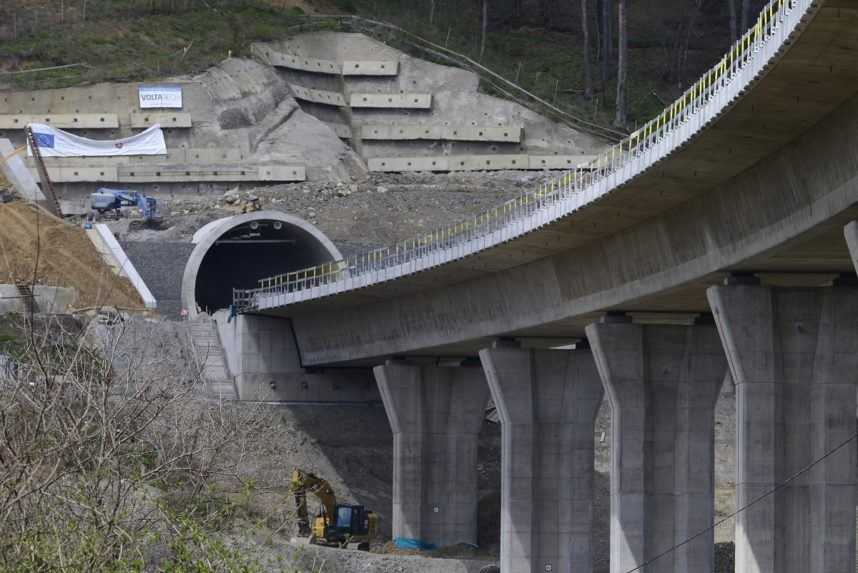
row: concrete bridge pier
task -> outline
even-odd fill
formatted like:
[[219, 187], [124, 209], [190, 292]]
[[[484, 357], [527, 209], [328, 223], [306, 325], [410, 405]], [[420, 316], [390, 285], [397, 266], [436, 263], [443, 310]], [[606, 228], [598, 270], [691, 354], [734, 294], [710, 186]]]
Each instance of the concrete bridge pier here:
[[726, 286], [712, 287], [707, 292], [728, 357], [731, 371], [737, 387], [737, 505], [741, 507], [776, 489], [817, 460], [823, 461], [738, 515], [736, 526], [736, 569], [737, 573], [852, 573], [855, 569], [856, 446], [851, 440], [856, 430], [856, 382], [858, 378], [858, 288], [844, 286], [804, 289], [763, 287], [751, 280], [731, 279]]
[[604, 393], [590, 351], [525, 350], [512, 346], [497, 345], [481, 351], [480, 355], [502, 426], [501, 543], [500, 568], [503, 573], [533, 573], [547, 571], [558, 573], [590, 573], [593, 569], [593, 549], [592, 542], [594, 459], [594, 422]]
[[612, 408], [611, 508], [610, 572], [623, 573], [652, 561], [643, 571], [650, 573], [711, 573], [714, 568], [714, 534], [710, 532], [662, 556], [676, 545], [711, 526], [714, 519], [714, 408], [728, 368], [714, 323], [685, 326], [633, 324], [625, 318], [606, 317], [602, 322], [587, 326], [587, 335]]
[[394, 463], [392, 531], [395, 540], [409, 544], [416, 543], [424, 548], [439, 547], [461, 543], [476, 544], [478, 503], [477, 466], [478, 435], [484, 419], [489, 393], [484, 374], [479, 367], [442, 367], [431, 365], [416, 365], [401, 361], [389, 361], [385, 365], [376, 367], [374, 372], [394, 437]]

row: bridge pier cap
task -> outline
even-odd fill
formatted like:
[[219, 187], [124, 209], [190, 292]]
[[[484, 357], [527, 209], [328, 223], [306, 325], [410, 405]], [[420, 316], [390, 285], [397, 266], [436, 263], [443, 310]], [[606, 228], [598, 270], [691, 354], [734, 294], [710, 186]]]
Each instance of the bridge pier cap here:
[[341, 253], [325, 234], [312, 224], [296, 216], [276, 211], [260, 211], [216, 220], [201, 228], [194, 236], [195, 247], [185, 268], [182, 285], [182, 304], [191, 319], [203, 311], [211, 314], [220, 309], [228, 308], [232, 301], [232, 289], [256, 288], [258, 279], [266, 278], [335, 260], [343, 259]]

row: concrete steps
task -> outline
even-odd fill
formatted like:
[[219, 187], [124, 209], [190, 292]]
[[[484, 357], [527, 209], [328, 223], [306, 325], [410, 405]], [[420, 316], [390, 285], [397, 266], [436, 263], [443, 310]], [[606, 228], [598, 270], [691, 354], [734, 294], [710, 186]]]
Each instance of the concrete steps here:
[[210, 396], [226, 400], [237, 400], [238, 396], [234, 381], [230, 374], [222, 348], [215, 321], [205, 317], [201, 317], [190, 322], [188, 331], [197, 363], [201, 369], [202, 376], [206, 384], [207, 392]]
[[23, 302], [26, 313], [30, 315], [37, 313], [38, 311], [33, 291], [30, 285], [23, 283], [17, 283], [16, 287]]

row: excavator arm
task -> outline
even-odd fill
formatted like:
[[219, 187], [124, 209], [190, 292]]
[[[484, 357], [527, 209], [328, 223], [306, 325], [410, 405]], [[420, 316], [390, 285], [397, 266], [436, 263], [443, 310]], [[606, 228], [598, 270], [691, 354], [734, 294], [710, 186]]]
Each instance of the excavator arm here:
[[[338, 505], [335, 493], [327, 481], [303, 470], [296, 469], [292, 472], [290, 488], [294, 496], [297, 511], [299, 535], [294, 541], [302, 543], [313, 543], [327, 546], [355, 548], [362, 550], [369, 550], [372, 540], [377, 536], [379, 515], [367, 510], [362, 505]], [[322, 509], [321, 515], [311, 519], [307, 504], [307, 494], [314, 495], [321, 503]]]
[[330, 485], [327, 481], [312, 474], [296, 468], [291, 475], [291, 489], [295, 498], [297, 514], [299, 525], [299, 530], [302, 535], [310, 535], [310, 518], [307, 506], [306, 497], [308, 493], [316, 497], [320, 502], [328, 519], [336, 519], [336, 497]]

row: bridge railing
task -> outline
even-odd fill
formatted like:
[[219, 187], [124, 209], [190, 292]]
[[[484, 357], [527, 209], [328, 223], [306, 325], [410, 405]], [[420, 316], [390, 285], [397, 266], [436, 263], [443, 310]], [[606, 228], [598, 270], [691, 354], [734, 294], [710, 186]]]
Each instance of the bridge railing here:
[[806, 4], [808, 0], [772, 0], [762, 11], [756, 22], [730, 49], [727, 54], [660, 114], [619, 143], [610, 147], [594, 160], [565, 173], [555, 180], [471, 218], [398, 243], [393, 246], [378, 249], [346, 258], [260, 280], [256, 289], [234, 290], [234, 304], [238, 312], [253, 311], [258, 305], [258, 297], [263, 295], [286, 294], [360, 278], [368, 279], [359, 282], [364, 284], [383, 279], [385, 271], [420, 261], [431, 255], [488, 237], [514, 223], [525, 222], [544, 210], [554, 207], [603, 181], [658, 145], [670, 134], [689, 121], [717, 94], [734, 79], [772, 37], [789, 13], [800, 4]]

